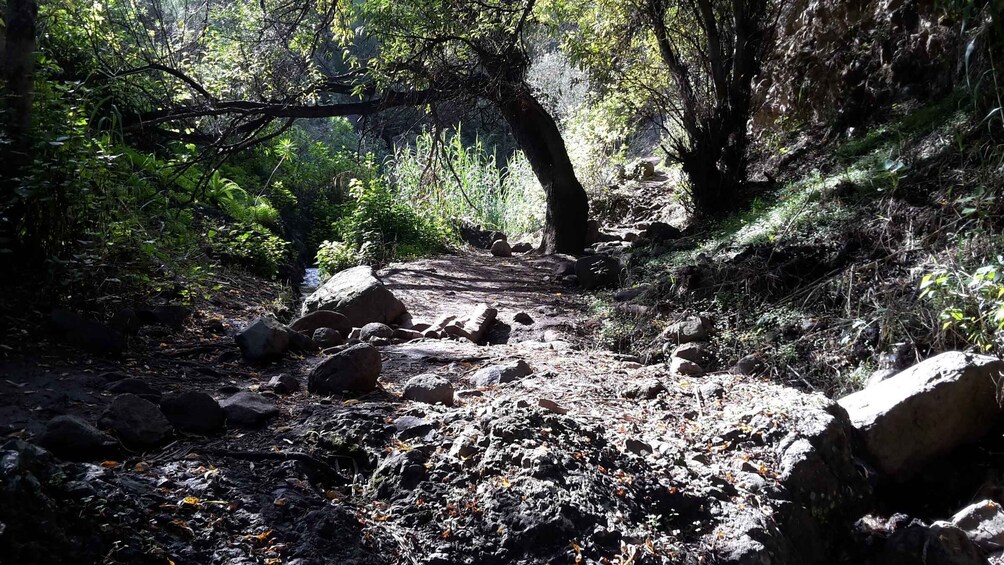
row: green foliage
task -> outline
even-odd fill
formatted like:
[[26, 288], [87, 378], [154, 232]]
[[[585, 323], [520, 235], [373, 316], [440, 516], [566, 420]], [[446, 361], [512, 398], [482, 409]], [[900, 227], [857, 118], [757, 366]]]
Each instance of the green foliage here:
[[953, 331], [963, 337], [968, 343], [982, 351], [1000, 352], [1004, 343], [1004, 257], [997, 257], [995, 261], [970, 271], [959, 268], [938, 270], [925, 274], [920, 283], [921, 297], [930, 301], [939, 311], [943, 331]]
[[359, 264], [381, 264], [394, 259], [406, 259], [444, 250], [454, 237], [449, 227], [438, 218], [417, 211], [381, 178], [352, 179], [350, 183], [351, 211], [334, 224], [334, 230], [338, 235], [338, 241], [326, 241], [321, 244], [316, 257], [321, 272], [329, 275], [347, 267]]
[[221, 258], [224, 262], [248, 268], [253, 272], [266, 277], [277, 277], [282, 265], [289, 260], [289, 243], [258, 225], [231, 225], [208, 230], [207, 238], [215, 255]]
[[525, 158], [519, 153], [513, 156], [503, 168], [498, 165], [495, 155], [488, 152], [478, 138], [471, 146], [464, 145], [459, 129], [438, 141], [432, 133], [425, 132], [417, 137], [413, 145], [398, 148], [390, 168], [390, 173], [401, 193], [415, 208], [445, 224], [465, 220], [484, 229], [499, 230], [511, 236], [526, 234], [540, 229], [543, 225], [545, 195]]

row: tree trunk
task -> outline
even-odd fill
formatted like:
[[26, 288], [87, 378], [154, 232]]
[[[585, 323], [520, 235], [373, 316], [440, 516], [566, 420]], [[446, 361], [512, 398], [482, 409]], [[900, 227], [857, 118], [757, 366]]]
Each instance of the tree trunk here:
[[16, 165], [27, 162], [31, 146], [31, 131], [34, 76], [34, 60], [36, 21], [38, 7], [35, 0], [8, 0], [7, 7], [3, 62], [3, 77], [6, 82], [6, 89], [7, 133], [12, 143], [8, 150], [7, 166], [16, 170]]
[[554, 119], [536, 99], [525, 84], [504, 93], [499, 103], [500, 110], [510, 126], [518, 144], [528, 160], [546, 195], [546, 212], [544, 232], [539, 249], [542, 253], [556, 253], [581, 254], [585, 246], [588, 211], [588, 197], [576, 177], [562, 137]]

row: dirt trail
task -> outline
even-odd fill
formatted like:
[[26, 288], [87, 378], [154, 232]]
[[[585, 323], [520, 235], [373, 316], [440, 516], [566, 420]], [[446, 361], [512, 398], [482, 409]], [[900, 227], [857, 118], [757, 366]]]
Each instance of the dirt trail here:
[[[538, 563], [619, 562], [690, 563], [747, 544], [747, 529], [772, 515], [780, 472], [776, 441], [803, 425], [805, 410], [817, 410], [824, 400], [746, 377], [712, 373], [698, 378], [671, 373], [665, 364], [645, 366], [595, 347], [598, 322], [589, 315], [590, 296], [561, 286], [554, 278], [555, 260], [523, 256], [501, 259], [478, 251], [389, 266], [379, 274], [417, 319], [464, 313], [481, 301], [498, 307], [500, 315], [486, 345], [446, 340], [421, 340], [380, 348], [383, 365], [379, 390], [356, 398], [320, 397], [301, 390], [288, 396], [264, 392], [268, 379], [285, 372], [303, 382], [322, 355], [291, 356], [267, 366], [249, 366], [238, 357], [231, 336], [204, 331], [221, 317], [254, 315], [237, 300], [226, 312], [201, 312], [179, 336], [155, 335], [120, 361], [106, 361], [54, 344], [43, 344], [51, 359], [40, 360], [37, 353], [0, 362], [9, 377], [0, 383], [0, 415], [10, 438], [36, 439], [49, 417], [68, 412], [94, 421], [115, 395], [107, 388], [125, 376], [140, 378], [162, 393], [205, 390], [220, 400], [240, 390], [261, 391], [279, 406], [280, 415], [255, 429], [233, 427], [207, 438], [183, 435], [163, 448], [127, 453], [101, 467], [64, 464], [60, 473], [71, 480], [26, 503], [61, 516], [86, 516], [86, 524], [48, 534], [52, 563], [83, 548], [118, 547], [105, 560], [164, 563], [155, 556], [168, 556], [176, 563]], [[458, 392], [454, 406], [419, 404], [400, 397], [405, 382], [414, 375], [431, 372], [450, 380]], [[469, 380], [482, 367], [525, 360], [532, 372], [511, 382], [482, 389]], [[92, 494], [67, 499], [65, 484]], [[522, 325], [512, 318], [523, 311], [534, 320]], [[45, 511], [38, 512], [38, 520], [59, 520]]]

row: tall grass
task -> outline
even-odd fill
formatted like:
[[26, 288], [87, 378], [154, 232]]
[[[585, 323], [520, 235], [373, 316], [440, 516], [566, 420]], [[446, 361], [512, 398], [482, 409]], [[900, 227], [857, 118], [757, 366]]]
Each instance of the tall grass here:
[[493, 152], [489, 152], [479, 139], [469, 146], [464, 144], [458, 131], [446, 134], [423, 133], [411, 144], [396, 148], [389, 172], [400, 193], [416, 208], [446, 221], [464, 220], [486, 229], [502, 231], [511, 237], [538, 231], [544, 225], [545, 195], [526, 159], [519, 153], [510, 158], [504, 166], [500, 166]]

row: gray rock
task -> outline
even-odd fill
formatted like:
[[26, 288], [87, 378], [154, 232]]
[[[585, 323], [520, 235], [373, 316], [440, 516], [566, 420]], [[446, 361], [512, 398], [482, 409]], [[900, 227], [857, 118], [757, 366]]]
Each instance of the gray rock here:
[[680, 238], [683, 234], [680, 230], [666, 223], [657, 221], [650, 224], [643, 234], [643, 237], [656, 244]]
[[385, 324], [377, 322], [371, 322], [373, 323], [368, 323], [361, 327], [359, 337], [363, 341], [368, 341], [374, 338], [381, 338], [388, 339], [393, 337], [394, 331], [391, 327]]
[[133, 394], [123, 394], [116, 397], [108, 409], [104, 412], [99, 420], [99, 426], [115, 433], [124, 444], [137, 447], [150, 447], [162, 443], [172, 435], [173, 429], [170, 423], [156, 404]]
[[339, 272], [328, 280], [305, 300], [302, 309], [302, 316], [317, 310], [330, 310], [346, 315], [352, 327], [360, 327], [370, 322], [393, 323], [406, 313], [406, 308], [376, 276], [372, 268], [368, 266], [359, 266]]
[[205, 435], [219, 431], [224, 425], [225, 415], [223, 410], [215, 399], [207, 393], [194, 391], [191, 391], [164, 397], [160, 403], [161, 411], [174, 427], [179, 430], [190, 433]]
[[318, 329], [325, 328], [331, 329], [337, 331], [343, 336], [348, 334], [352, 329], [352, 324], [346, 316], [340, 313], [329, 310], [319, 310], [309, 313], [293, 321], [289, 326], [292, 330], [303, 333], [307, 335], [313, 335]]
[[155, 389], [145, 381], [135, 378], [127, 378], [111, 383], [106, 389], [107, 391], [116, 394], [134, 394], [148, 400], [154, 402], [158, 402], [162, 396], [161, 392]]
[[997, 502], [990, 500], [983, 500], [967, 507], [955, 514], [952, 519], [952, 524], [964, 531], [969, 539], [978, 547], [987, 552], [995, 552], [1004, 548], [1004, 509]]
[[454, 400], [454, 388], [449, 380], [434, 374], [420, 374], [409, 379], [404, 388], [403, 397], [407, 399], [430, 404], [441, 403], [448, 406], [452, 405]]
[[407, 341], [424, 338], [422, 331], [413, 329], [396, 328], [393, 333], [393, 339], [397, 339]]
[[987, 561], [962, 530], [948, 523], [937, 522], [929, 526], [915, 524], [901, 529], [893, 533], [886, 542], [883, 550], [875, 562], [884, 565], [914, 565], [918, 564], [929, 565], [986, 565]]
[[332, 329], [343, 335], [347, 335], [352, 329], [352, 323], [343, 314], [329, 310], [317, 310], [293, 320], [289, 325], [289, 329], [308, 335], [313, 335], [318, 329], [325, 328]]
[[615, 287], [619, 284], [621, 268], [621, 264], [617, 259], [604, 255], [593, 255], [578, 259], [574, 265], [574, 273], [580, 286], [587, 290]]
[[631, 438], [626, 440], [625, 447], [629, 452], [642, 456], [653, 452], [653, 448], [648, 444], [639, 440]]
[[618, 290], [613, 297], [616, 302], [626, 302], [634, 299], [640, 296], [650, 289], [652, 285], [644, 284], [628, 288]]
[[251, 427], [260, 425], [272, 418], [279, 415], [280, 411], [275, 402], [257, 393], [250, 391], [241, 391], [224, 400], [220, 404], [228, 422], [232, 424]]
[[711, 325], [709, 321], [699, 316], [689, 316], [684, 319], [669, 325], [661, 334], [662, 338], [671, 342], [681, 344], [698, 341], [706, 341], [709, 336], [709, 330]]
[[764, 367], [760, 354], [753, 353], [745, 356], [736, 363], [730, 371], [734, 374], [753, 376], [763, 371]]
[[80, 315], [73, 312], [57, 309], [50, 314], [49, 325], [54, 332], [71, 344], [96, 354], [114, 356], [120, 355], [125, 350], [125, 340], [120, 333], [101, 323], [87, 319]]
[[724, 388], [719, 382], [709, 382], [699, 386], [699, 392], [703, 400], [710, 401], [722, 397], [725, 392]]
[[268, 389], [280, 394], [291, 394], [297, 392], [300, 388], [300, 381], [291, 375], [283, 373], [272, 377], [266, 385]]
[[629, 386], [621, 390], [621, 396], [630, 399], [637, 399], [648, 400], [656, 398], [659, 394], [667, 390], [664, 384], [657, 379], [651, 378]]
[[479, 387], [485, 387], [510, 382], [533, 373], [530, 367], [523, 359], [516, 362], [504, 365], [493, 365], [485, 367], [479, 370], [472, 376], [470, 380], [473, 385]]
[[528, 325], [532, 325], [534, 322], [533, 318], [526, 312], [518, 312], [514, 317], [514, 321], [521, 324]]
[[907, 478], [933, 458], [948, 453], [960, 445], [978, 440], [1001, 421], [1000, 390], [998, 386], [1004, 372], [1004, 363], [993, 357], [957, 352], [947, 352], [924, 361], [882, 382], [840, 399], [839, 403], [847, 412], [855, 428], [860, 432], [866, 446], [881, 470], [896, 478]]
[[690, 342], [676, 347], [671, 354], [671, 358], [677, 358], [687, 360], [703, 367], [710, 360], [711, 356], [706, 343], [701, 342]]
[[101, 459], [114, 451], [118, 447], [118, 443], [115, 439], [79, 417], [70, 415], [60, 415], [47, 422], [45, 431], [39, 439], [39, 444], [61, 458], [75, 460], [90, 460]]
[[260, 362], [279, 358], [290, 348], [291, 330], [271, 317], [263, 316], [258, 318], [236, 336], [235, 340], [244, 358], [253, 362]]
[[704, 373], [704, 369], [696, 363], [679, 357], [671, 357], [669, 365], [669, 369], [672, 374], [679, 376], [698, 376]]
[[317, 346], [323, 348], [335, 347], [343, 344], [344, 340], [340, 332], [334, 329], [326, 327], [322, 327], [315, 330], [312, 335], [312, 339]]
[[459, 320], [455, 320], [447, 324], [443, 327], [443, 331], [452, 336], [465, 338], [472, 342], [477, 343], [483, 339], [488, 330], [495, 321], [498, 313], [496, 309], [491, 307], [484, 303], [480, 303], [464, 318]]
[[492, 245], [490, 251], [493, 256], [500, 257], [510, 257], [512, 254], [512, 250], [509, 244], [504, 240], [496, 240]]
[[324, 360], [310, 372], [308, 383], [308, 390], [313, 393], [322, 394], [340, 394], [345, 391], [360, 393], [370, 392], [376, 388], [377, 381], [382, 369], [382, 362], [378, 350], [369, 344], [358, 344], [346, 348]]

